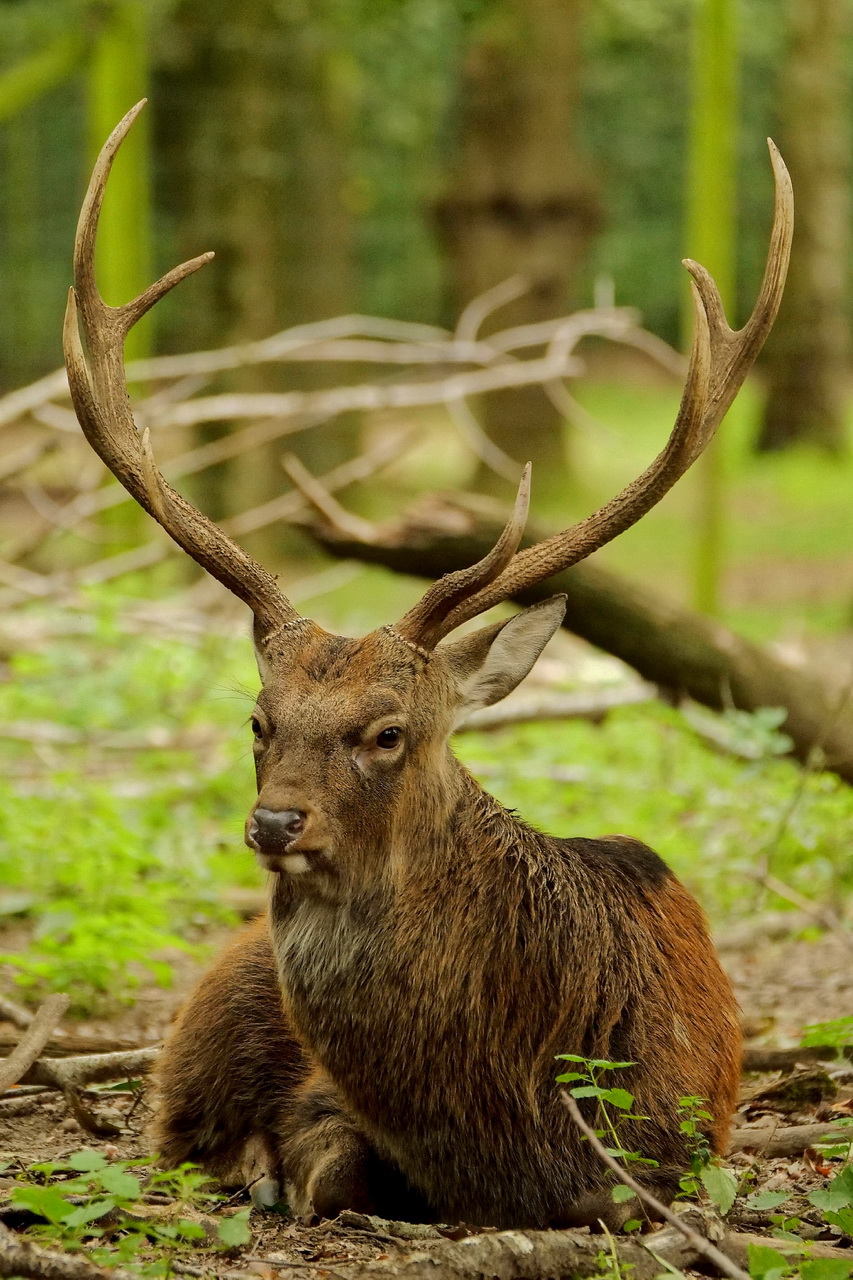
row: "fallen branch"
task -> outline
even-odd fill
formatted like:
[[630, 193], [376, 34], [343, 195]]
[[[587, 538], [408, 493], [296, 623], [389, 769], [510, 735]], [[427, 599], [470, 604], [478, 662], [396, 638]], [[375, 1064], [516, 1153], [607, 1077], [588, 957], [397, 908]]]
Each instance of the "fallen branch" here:
[[[471, 1235], [462, 1240], [425, 1241], [410, 1253], [394, 1253], [376, 1260], [351, 1264], [337, 1262], [331, 1272], [336, 1280], [386, 1280], [484, 1280], [547, 1280], [551, 1277], [593, 1277], [601, 1275], [602, 1256], [610, 1252], [610, 1246], [603, 1237], [577, 1231], [524, 1231], [519, 1230]], [[621, 1239], [612, 1243], [621, 1267], [630, 1268], [631, 1280], [655, 1280], [661, 1273], [661, 1259], [679, 1271], [696, 1263], [697, 1254], [678, 1233], [666, 1230], [652, 1234], [643, 1241]], [[272, 1268], [288, 1271], [290, 1263], [271, 1258], [263, 1260]], [[324, 1270], [330, 1270], [327, 1264], [320, 1263]]]
[[[121, 1133], [121, 1129], [111, 1121], [98, 1117], [81, 1097], [81, 1090], [87, 1085], [125, 1077], [130, 1078], [148, 1073], [153, 1067], [159, 1052], [158, 1046], [127, 1051], [108, 1053], [94, 1053], [57, 1059], [43, 1058], [35, 1061], [32, 1052], [22, 1055], [23, 1069], [16, 1069], [14, 1083], [37, 1084], [62, 1092], [71, 1114], [85, 1130], [99, 1137], [114, 1137]], [[43, 1011], [39, 1010], [30, 1030], [10, 1057], [0, 1061], [0, 1084], [14, 1073], [8, 1067], [4, 1075], [4, 1064], [11, 1064], [31, 1033]]]
[[744, 1051], [743, 1071], [750, 1072], [779, 1071], [791, 1069], [800, 1064], [812, 1062], [830, 1061], [840, 1058], [853, 1058], [853, 1046], [839, 1048], [832, 1046], [810, 1046], [790, 1048], [749, 1048]]
[[843, 1132], [835, 1122], [780, 1127], [768, 1126], [736, 1129], [732, 1134], [728, 1152], [752, 1151], [768, 1159], [797, 1155], [817, 1144], [843, 1140]]
[[0, 1020], [5, 1020], [24, 1030], [31, 1025], [34, 1015], [6, 997], [0, 995]]
[[473, 712], [456, 729], [457, 733], [490, 730], [518, 724], [555, 720], [584, 719], [599, 722], [611, 711], [618, 707], [647, 702], [656, 697], [656, 691], [648, 686], [635, 685], [611, 689], [602, 689], [595, 692], [562, 693], [550, 692], [532, 697], [511, 698], [502, 703]]
[[12, 1053], [0, 1063], [0, 1094], [20, 1082], [28, 1073], [48, 1042], [69, 1005], [69, 996], [62, 994], [54, 994], [47, 998], [37, 1012], [30, 1025], [26, 1030]]
[[750, 1280], [749, 1275], [714, 1245], [686, 1223], [633, 1178], [607, 1151], [592, 1128], [584, 1120], [575, 1101], [565, 1090], [561, 1090], [562, 1100], [574, 1123], [580, 1129], [602, 1161], [621, 1183], [630, 1188], [642, 1203], [651, 1209], [655, 1216], [667, 1222], [684, 1236], [685, 1240], [702, 1256], [712, 1262], [716, 1269], [735, 1280]]
[[0, 1277], [23, 1277], [34, 1280], [138, 1280], [134, 1274], [123, 1268], [101, 1268], [79, 1254], [68, 1254], [42, 1249], [27, 1241], [21, 1241], [7, 1228], [0, 1223]]
[[121, 1078], [149, 1074], [159, 1053], [159, 1045], [130, 1051], [84, 1055], [57, 1059], [38, 1059], [21, 1078], [21, 1083], [48, 1085], [64, 1092], [69, 1089], [78, 1089], [87, 1085]]

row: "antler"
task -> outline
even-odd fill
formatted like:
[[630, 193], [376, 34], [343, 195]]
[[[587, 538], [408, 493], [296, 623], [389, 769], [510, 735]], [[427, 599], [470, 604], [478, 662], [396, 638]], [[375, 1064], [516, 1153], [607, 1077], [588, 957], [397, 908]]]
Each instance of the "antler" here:
[[418, 606], [408, 612], [396, 628], [413, 642], [430, 648], [459, 625], [504, 600], [577, 563], [633, 525], [662, 498], [704, 450], [737, 393], [772, 327], [781, 299], [789, 260], [793, 226], [793, 197], [789, 173], [772, 140], [767, 139], [775, 178], [774, 221], [763, 281], [753, 312], [743, 328], [734, 332], [729, 326], [715, 282], [702, 266], [688, 258], [683, 262], [690, 274], [695, 317], [695, 331], [686, 382], [676, 422], [666, 446], [645, 472], [595, 513], [566, 530], [511, 557], [502, 571], [491, 573], [515, 517], [491, 554], [468, 574], [476, 586], [465, 594], [461, 574], [451, 573], [430, 588]]
[[[92, 447], [129, 493], [193, 559], [250, 607], [257, 621], [261, 641], [300, 616], [276, 585], [275, 579], [217, 526], [176, 492], [158, 472], [146, 432], [141, 440], [130, 407], [124, 369], [124, 341], [131, 328], [164, 294], [215, 256], [210, 252], [177, 266], [132, 301], [119, 307], [108, 306], [99, 295], [95, 279], [94, 254], [98, 221], [111, 165], [122, 142], [145, 103], [144, 98], [125, 115], [106, 141], [97, 159], [79, 217], [74, 252], [74, 287], [70, 290], [63, 331], [63, 346], [72, 400], [82, 429]], [[81, 324], [89, 354], [88, 365], [80, 336]]]

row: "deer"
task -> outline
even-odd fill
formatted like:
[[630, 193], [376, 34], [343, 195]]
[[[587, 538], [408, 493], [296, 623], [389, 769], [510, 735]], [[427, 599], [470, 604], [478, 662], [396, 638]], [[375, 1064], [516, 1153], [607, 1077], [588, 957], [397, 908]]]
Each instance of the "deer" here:
[[[771, 141], [776, 206], [764, 276], [752, 314], [740, 330], [730, 328], [713, 277], [688, 259], [696, 327], [680, 407], [666, 446], [644, 472], [596, 512], [534, 546], [519, 550], [530, 494], [530, 467], [523, 471], [512, 515], [492, 550], [477, 564], [439, 579], [401, 619], [356, 639], [335, 635], [298, 613], [270, 574], [161, 477], [148, 435], [134, 424], [124, 373], [123, 339], [143, 314], [213, 254], [183, 263], [122, 307], [103, 303], [93, 270], [97, 224], [110, 166], [143, 102], [117, 125], [100, 154], [81, 210], [63, 340], [70, 392], [84, 436], [116, 478], [187, 554], [250, 608], [261, 687], [251, 719], [258, 796], [246, 820], [245, 841], [269, 876], [269, 906], [206, 972], [176, 1018], [156, 1069], [159, 1106], [152, 1139], [167, 1166], [191, 1159], [224, 1179], [233, 1168], [261, 1170], [265, 1205], [285, 1191], [292, 1212], [332, 1217], [344, 1208], [513, 1229], [620, 1222], [637, 1207], [613, 1204], [606, 1171], [563, 1107], [555, 1079], [559, 1053], [627, 1063], [620, 1080], [636, 1099], [629, 1144], [648, 1158], [637, 1178], [663, 1198], [672, 1198], [688, 1157], [677, 1111], [687, 1094], [707, 1099], [710, 1148], [724, 1153], [737, 1094], [741, 1052], [738, 1008], [699, 905], [656, 853], [630, 836], [556, 837], [533, 828], [486, 793], [450, 750], [452, 729], [469, 711], [501, 700], [525, 678], [564, 618], [564, 598], [557, 596], [455, 637], [456, 630], [530, 585], [584, 559], [642, 518], [699, 457], [728, 409], [772, 326], [780, 302], [791, 245], [793, 202], [788, 172]], [[583, 1112], [593, 1121], [597, 1103], [586, 1100]]]

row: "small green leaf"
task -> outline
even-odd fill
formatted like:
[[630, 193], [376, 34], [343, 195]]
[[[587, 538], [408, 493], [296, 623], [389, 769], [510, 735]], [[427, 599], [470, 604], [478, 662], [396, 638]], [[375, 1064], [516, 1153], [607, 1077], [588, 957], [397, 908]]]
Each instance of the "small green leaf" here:
[[640, 1219], [628, 1219], [623, 1226], [623, 1232], [628, 1233], [637, 1231], [644, 1225]]
[[802, 1280], [847, 1280], [853, 1268], [853, 1259], [849, 1262], [843, 1259], [823, 1258], [802, 1262], [800, 1268]]
[[631, 1188], [624, 1184], [620, 1184], [611, 1188], [611, 1197], [614, 1203], [623, 1203], [633, 1198], [635, 1194]]
[[611, 1104], [621, 1110], [629, 1110], [633, 1105], [635, 1100], [632, 1094], [626, 1090], [619, 1088], [611, 1088], [604, 1090], [601, 1094], [602, 1100]]
[[69, 1156], [68, 1164], [70, 1168], [80, 1172], [93, 1172], [102, 1170], [107, 1167], [107, 1160], [99, 1153], [89, 1149], [84, 1149]]
[[589, 1098], [600, 1098], [608, 1091], [596, 1086], [580, 1086], [570, 1090], [571, 1096], [576, 1099]]
[[699, 1175], [707, 1193], [712, 1202], [724, 1217], [729, 1212], [734, 1202], [737, 1192], [737, 1180], [730, 1170], [716, 1164], [709, 1164], [703, 1167]]
[[219, 1242], [223, 1248], [232, 1248], [250, 1243], [252, 1238], [248, 1223], [250, 1211], [247, 1209], [219, 1221], [217, 1234]]
[[848, 1166], [832, 1180], [826, 1189], [813, 1192], [807, 1197], [810, 1203], [823, 1210], [834, 1210], [848, 1207], [853, 1205], [853, 1168]]
[[177, 1221], [176, 1226], [180, 1235], [187, 1239], [203, 1239], [206, 1234], [204, 1227], [200, 1224], [187, 1219], [182, 1218]]
[[87, 1205], [77, 1207], [65, 1215], [65, 1224], [70, 1227], [79, 1227], [97, 1220], [115, 1208], [115, 1201], [112, 1197], [91, 1202]]
[[142, 1194], [139, 1179], [125, 1172], [123, 1167], [106, 1167], [100, 1174], [100, 1182], [104, 1189], [125, 1199], [138, 1200]]
[[56, 1187], [18, 1186], [13, 1188], [11, 1195], [11, 1203], [30, 1210], [57, 1226], [64, 1224], [66, 1216], [72, 1208]]
[[748, 1269], [752, 1280], [775, 1280], [791, 1271], [792, 1265], [788, 1258], [780, 1252], [768, 1246], [749, 1244], [748, 1249]]
[[769, 1210], [777, 1207], [790, 1198], [790, 1193], [779, 1191], [770, 1190], [756, 1192], [747, 1197], [745, 1203], [750, 1209], [761, 1210]]

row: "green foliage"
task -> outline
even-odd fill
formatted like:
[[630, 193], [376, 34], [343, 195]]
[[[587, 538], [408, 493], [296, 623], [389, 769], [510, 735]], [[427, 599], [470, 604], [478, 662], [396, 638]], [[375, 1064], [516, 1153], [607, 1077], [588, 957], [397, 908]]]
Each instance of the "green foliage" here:
[[784, 1253], [770, 1246], [758, 1245], [748, 1245], [748, 1269], [752, 1280], [783, 1280], [788, 1277], [798, 1277], [802, 1280], [848, 1280], [853, 1264], [840, 1259], [802, 1259], [802, 1250], [788, 1250]]
[[853, 1167], [848, 1165], [835, 1176], [827, 1189], [811, 1192], [808, 1197], [810, 1203], [822, 1211], [827, 1222], [837, 1227], [847, 1236], [853, 1238]]
[[[614, 1159], [629, 1164], [656, 1166], [658, 1162], [645, 1156], [640, 1152], [626, 1148], [622, 1139], [621, 1131], [626, 1122], [646, 1120], [648, 1118], [633, 1111], [634, 1095], [626, 1089], [602, 1084], [602, 1078], [610, 1072], [630, 1069], [635, 1063], [586, 1058], [571, 1054], [556, 1055], [558, 1060], [576, 1064], [579, 1069], [560, 1074], [556, 1078], [558, 1083], [572, 1085], [568, 1093], [576, 1100], [594, 1099], [598, 1102], [596, 1136], [603, 1141], [607, 1153]], [[634, 1193], [625, 1185], [616, 1185], [610, 1191], [615, 1203], [627, 1201]], [[623, 1229], [639, 1229], [641, 1221], [631, 1220]]]
[[248, 852], [241, 857], [241, 825], [252, 796], [251, 766], [241, 724], [250, 696], [223, 697], [222, 671], [240, 671], [251, 679], [250, 648], [213, 637], [163, 639], [123, 634], [110, 603], [101, 611], [93, 600], [92, 633], [57, 638], [47, 649], [10, 656], [7, 679], [0, 682], [0, 720], [20, 723], [47, 722], [86, 736], [209, 733], [212, 741], [202, 752], [191, 747], [99, 752], [86, 742], [51, 749], [47, 763], [16, 743], [0, 742], [4, 777], [0, 785], [0, 911], [24, 912], [33, 925], [30, 945], [22, 952], [2, 957], [35, 997], [47, 989], [68, 989], [79, 1011], [129, 996], [142, 979], [168, 983], [176, 954], [198, 951], [200, 935], [209, 925], [234, 919], [221, 902], [221, 889], [229, 883], [258, 883], [259, 875]]
[[849, 1046], [853, 1045], [853, 1017], [843, 1017], [833, 1020], [811, 1024], [805, 1028], [801, 1042], [805, 1046], [828, 1046], [833, 1047], [841, 1051]]
[[[206, 1189], [212, 1181], [191, 1164], [184, 1164], [177, 1170], [154, 1172], [143, 1181], [130, 1170], [147, 1164], [145, 1160], [108, 1162], [99, 1152], [83, 1149], [63, 1161], [34, 1164], [28, 1173], [39, 1179], [21, 1182], [12, 1189], [11, 1203], [44, 1218], [44, 1223], [30, 1228], [28, 1234], [45, 1244], [74, 1252], [85, 1249], [91, 1260], [102, 1266], [122, 1265], [149, 1277], [170, 1276], [175, 1255], [188, 1250], [210, 1252], [233, 1249], [251, 1242], [247, 1209], [218, 1219], [214, 1238], [200, 1221], [186, 1216], [188, 1212], [221, 1208], [223, 1198]], [[147, 1195], [153, 1191], [159, 1193], [156, 1213], [147, 1212]], [[165, 1197], [170, 1199], [164, 1209], [161, 1204]]]
[[690, 1162], [689, 1172], [681, 1178], [679, 1183], [682, 1196], [696, 1197], [699, 1193], [703, 1172], [710, 1163], [712, 1155], [708, 1141], [703, 1129], [704, 1124], [711, 1121], [713, 1117], [707, 1110], [707, 1100], [697, 1095], [689, 1095], [679, 1099], [678, 1110], [680, 1115], [679, 1130], [684, 1135]]

